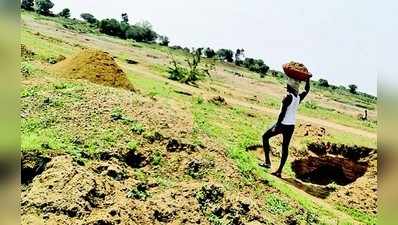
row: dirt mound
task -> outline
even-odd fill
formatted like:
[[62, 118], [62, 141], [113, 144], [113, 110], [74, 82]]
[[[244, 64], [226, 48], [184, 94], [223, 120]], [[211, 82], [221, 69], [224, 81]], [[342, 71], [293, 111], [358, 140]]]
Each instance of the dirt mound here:
[[131, 84], [123, 70], [118, 66], [112, 57], [109, 53], [93, 49], [86, 49], [81, 51], [77, 54], [62, 61], [53, 66], [54, 72], [60, 75], [68, 78], [77, 79], [85, 79], [95, 83], [115, 87], [119, 87], [134, 91], [133, 85]]
[[23, 61], [26, 61], [33, 60], [33, 59], [35, 55], [35, 53], [29, 49], [23, 44], [22, 43], [20, 48], [21, 52], [21, 57]]
[[212, 103], [216, 105], [225, 105], [223, 106], [227, 105], [227, 103], [225, 99], [221, 96], [218, 96], [214, 97], [208, 100], [208, 102]]
[[45, 215], [53, 214], [62, 215], [71, 218], [78, 218], [90, 214], [92, 210], [106, 203], [106, 196], [110, 193], [112, 189], [109, 184], [100, 179], [92, 173], [91, 173], [83, 167], [77, 165], [70, 156], [60, 156], [55, 158], [48, 163], [44, 172], [35, 178], [29, 191], [22, 194], [22, 200], [21, 205], [23, 214], [29, 214], [36, 210], [40, 211]]
[[329, 135], [325, 128], [323, 127], [318, 127], [311, 124], [301, 124], [301, 122], [298, 126], [297, 133], [300, 136], [307, 137], [305, 136], [315, 137], [318, 139], [319, 139], [325, 136]]

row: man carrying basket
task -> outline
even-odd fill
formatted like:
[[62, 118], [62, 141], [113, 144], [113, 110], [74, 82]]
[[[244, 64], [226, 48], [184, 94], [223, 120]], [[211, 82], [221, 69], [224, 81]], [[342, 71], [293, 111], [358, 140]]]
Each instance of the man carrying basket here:
[[[282, 101], [280, 113], [277, 122], [263, 134], [262, 138], [263, 142], [263, 146], [265, 155], [265, 161], [259, 165], [266, 168], [271, 168], [271, 163], [269, 155], [270, 151], [270, 147], [269, 140], [270, 138], [279, 134], [282, 134], [283, 138], [282, 149], [282, 154], [279, 168], [274, 172], [272, 174], [280, 178], [285, 163], [288, 157], [288, 150], [291, 138], [293, 134], [295, 126], [297, 110], [299, 105], [305, 97], [306, 97], [310, 90], [310, 77], [312, 76], [304, 65], [300, 63], [291, 62], [283, 65], [283, 69], [288, 77], [286, 89], [287, 90], [287, 94]], [[305, 81], [305, 91], [299, 94], [300, 81]]]

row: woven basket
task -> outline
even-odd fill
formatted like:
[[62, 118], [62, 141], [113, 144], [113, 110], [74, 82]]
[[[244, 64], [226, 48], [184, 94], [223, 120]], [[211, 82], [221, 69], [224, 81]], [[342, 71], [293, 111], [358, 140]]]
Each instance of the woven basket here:
[[300, 68], [294, 65], [300, 63], [291, 62], [283, 65], [283, 69], [286, 75], [292, 78], [300, 81], [304, 81], [312, 77], [312, 75], [308, 70], [306, 67], [301, 64], [303, 66]]

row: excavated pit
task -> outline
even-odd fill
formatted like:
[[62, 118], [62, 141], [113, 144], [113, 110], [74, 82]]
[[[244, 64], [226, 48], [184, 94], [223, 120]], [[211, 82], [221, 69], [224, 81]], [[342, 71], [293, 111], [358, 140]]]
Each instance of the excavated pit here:
[[343, 158], [337, 157], [326, 156], [320, 157], [315, 157], [311, 156], [304, 159], [296, 160], [292, 163], [292, 168], [295, 173], [297, 178], [305, 182], [321, 185], [327, 185], [333, 183], [344, 186], [356, 181], [356, 179], [364, 175], [367, 170], [368, 164], [365, 162], [355, 162], [351, 160]]
[[368, 161], [375, 155], [376, 150], [364, 147], [341, 145], [326, 143], [311, 143], [307, 146], [309, 151], [315, 154], [315, 156], [311, 156], [293, 161], [292, 164], [292, 168], [295, 173], [297, 178], [305, 182], [321, 185], [327, 185], [333, 183], [343, 186], [350, 184], [356, 181], [357, 179], [365, 174], [369, 166]]

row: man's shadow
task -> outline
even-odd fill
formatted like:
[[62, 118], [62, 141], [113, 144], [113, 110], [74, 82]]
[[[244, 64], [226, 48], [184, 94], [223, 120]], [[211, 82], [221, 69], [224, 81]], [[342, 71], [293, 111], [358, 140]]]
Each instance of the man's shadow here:
[[331, 192], [335, 191], [337, 189], [328, 186], [316, 185], [315, 184], [305, 183], [295, 178], [289, 177], [282, 177], [281, 179], [285, 181], [291, 185], [295, 186], [296, 188], [300, 189], [313, 196], [324, 199], [328, 197], [329, 196]]

